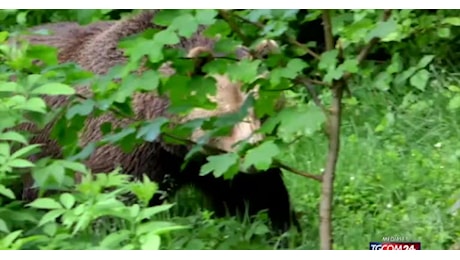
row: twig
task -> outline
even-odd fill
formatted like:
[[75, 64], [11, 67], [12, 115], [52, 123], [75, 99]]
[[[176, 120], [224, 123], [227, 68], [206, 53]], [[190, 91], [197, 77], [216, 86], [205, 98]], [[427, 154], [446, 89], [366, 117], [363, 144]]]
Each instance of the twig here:
[[237, 34], [239, 38], [244, 42], [242, 43], [246, 46], [249, 46], [251, 42], [250, 41], [242, 32], [240, 29], [241, 27], [236, 24], [233, 19], [232, 14], [225, 10], [219, 9], [218, 12], [222, 17], [229, 25], [233, 32]]
[[[286, 165], [282, 163], [275, 159], [273, 161], [272, 167], [277, 167], [305, 177], [320, 181], [322, 180], [321, 175], [316, 175], [300, 171], [292, 167]], [[202, 146], [206, 154], [216, 155], [221, 154], [227, 153], [228, 152], [218, 148], [211, 145], [204, 144]], [[169, 133], [162, 133], [162, 135], [183, 143], [186, 145], [196, 145], [197, 143], [189, 139], [185, 139], [180, 137], [178, 137]], [[111, 106], [108, 110], [116, 114], [121, 115], [126, 115], [117, 110], [112, 107]], [[88, 98], [80, 94], [76, 94], [77, 97], [84, 100], [88, 100]], [[254, 173], [255, 169], [250, 169], [247, 173]]]
[[[272, 167], [277, 167], [291, 172], [295, 174], [299, 175], [318, 181], [322, 182], [322, 175], [318, 175], [305, 172], [301, 171], [290, 166], [288, 166], [282, 163], [276, 159], [274, 159], [272, 165]], [[227, 152], [216, 147], [209, 145], [204, 144], [206, 145], [202, 145], [202, 146], [204, 150], [207, 154], [215, 155], [227, 153]], [[184, 139], [170, 134], [168, 133], [161, 133], [164, 135], [168, 137], [184, 143], [188, 145], [196, 145], [197, 143], [193, 141], [188, 139]], [[254, 173], [255, 169], [251, 169], [246, 173]]]
[[[300, 48], [316, 59], [318, 60], [320, 59], [320, 55], [319, 55], [313, 51], [308, 47], [306, 45], [299, 42], [294, 38], [294, 37], [285, 35], [283, 36], [287, 36], [287, 41], [293, 45]], [[261, 30], [264, 29], [264, 25], [260, 23], [251, 21], [246, 18], [241, 16], [237, 14], [232, 13], [231, 15], [238, 19], [239, 19], [244, 22], [252, 25], [256, 27]]]
[[320, 55], [313, 51], [308, 47], [306, 45], [299, 42], [293, 37], [292, 36], [288, 36], [288, 42], [294, 45], [295, 46], [300, 48], [306, 52], [311, 56], [315, 58], [316, 60], [320, 60]]
[[280, 168], [291, 172], [298, 175], [315, 180], [321, 182], [322, 182], [323, 178], [323, 176], [321, 175], [308, 173], [300, 171], [289, 166], [287, 166], [276, 160], [274, 160], [274, 165], [275, 165]]
[[305, 80], [309, 83], [311, 84], [323, 86], [331, 87], [331, 84], [319, 80], [311, 79], [306, 78]]
[[343, 62], [344, 58], [344, 51], [342, 43], [339, 38], [336, 43], [336, 48], [337, 48], [339, 52], [338, 56], [340, 61]]
[[235, 18], [239, 19], [244, 22], [252, 25], [256, 27], [261, 30], [264, 29], [264, 25], [260, 23], [251, 21], [248, 19], [237, 14], [233, 13], [232, 14]]
[[[380, 39], [376, 37], [373, 37], [369, 42], [360, 52], [357, 57], [357, 60], [358, 64], [362, 63], [365, 59], [369, 53], [372, 48], [378, 43]], [[388, 9], [384, 11], [384, 14], [382, 20], [385, 21], [386, 21], [390, 18], [392, 9]], [[353, 75], [351, 73], [347, 73], [344, 75], [344, 79], [347, 80]]]
[[307, 78], [301, 76], [296, 79], [299, 83], [305, 86], [313, 100], [316, 105], [327, 115], [329, 114], [327, 109], [319, 98], [314, 88]]

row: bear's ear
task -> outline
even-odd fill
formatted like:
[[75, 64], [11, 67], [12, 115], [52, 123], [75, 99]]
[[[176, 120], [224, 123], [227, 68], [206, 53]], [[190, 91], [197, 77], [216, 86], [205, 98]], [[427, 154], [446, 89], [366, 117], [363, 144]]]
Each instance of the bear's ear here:
[[280, 48], [276, 41], [272, 40], [265, 39], [256, 45], [254, 50], [253, 55], [256, 58], [262, 58], [268, 55], [268, 54], [275, 53], [280, 51]]

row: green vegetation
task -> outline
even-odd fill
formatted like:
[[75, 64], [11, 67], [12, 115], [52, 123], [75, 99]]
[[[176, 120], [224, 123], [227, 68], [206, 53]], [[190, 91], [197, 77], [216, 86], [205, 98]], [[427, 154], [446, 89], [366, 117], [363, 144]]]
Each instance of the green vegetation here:
[[[421, 242], [423, 249], [447, 249], [460, 242], [460, 218], [455, 203], [460, 200], [460, 74], [457, 67], [460, 13], [455, 10], [424, 11], [420, 10], [341, 10], [300, 12], [296, 10], [244, 10], [227, 12], [214, 10], [162, 11], [154, 21], [169, 28], [159, 32], [151, 31], [121, 44], [130, 56], [128, 66], [138, 66], [142, 57], [147, 55], [153, 67], [169, 59], [182, 62], [183, 71], [167, 80], [159, 79], [158, 73], [147, 73], [139, 80], [155, 82], [148, 90], [162, 87], [178, 97], [172, 101], [172, 107], [212, 107], [211, 102], [198, 98], [183, 100], [172, 85], [183, 92], [190, 82], [183, 78], [193, 66], [190, 60], [179, 59], [180, 53], [168, 52], [164, 45], [177, 43], [180, 36], [188, 37], [196, 31], [198, 24], [209, 25], [208, 35], [221, 34], [220, 51], [229, 53], [240, 43], [250, 46], [262, 39], [274, 39], [281, 47], [281, 52], [238, 64], [230, 60], [214, 59], [204, 67], [206, 73], [227, 71], [230, 76], [253, 88], [259, 71], [270, 71], [268, 79], [260, 79], [256, 82], [271, 91], [262, 91], [255, 105], [258, 115], [269, 118], [262, 129], [272, 135], [256, 148], [242, 149], [239, 154], [214, 155], [202, 169], [203, 174], [232, 176], [241, 165], [264, 169], [278, 161], [302, 172], [320, 173], [324, 170], [331, 140], [324, 132], [330, 130], [326, 117], [314, 102], [317, 97], [325, 108], [333, 105], [335, 92], [344, 91], [339, 158], [334, 183], [332, 220], [334, 249], [367, 249], [369, 241], [381, 241], [383, 237], [398, 236]], [[158, 186], [149, 180], [131, 181], [117, 169], [110, 174], [92, 175], [80, 161], [94, 149], [93, 144], [79, 149], [77, 141], [87, 115], [115, 110], [126, 116], [131, 114], [128, 97], [135, 91], [145, 90], [133, 78], [125, 84], [108, 83], [113, 76], [130, 78], [126, 72], [117, 67], [105, 77], [97, 77], [74, 66], [66, 64], [57, 65], [56, 50], [44, 46], [8, 45], [7, 41], [27, 27], [45, 23], [71, 20], [83, 23], [121, 18], [130, 13], [113, 10], [0, 10], [0, 160], [0, 249], [317, 249], [323, 246], [319, 235], [321, 190], [323, 184], [285, 170], [285, 179], [303, 230], [301, 234], [292, 231], [281, 236], [273, 236], [265, 223], [267, 216], [262, 212], [255, 221], [213, 217], [201, 195], [189, 188], [184, 189], [168, 204], [152, 207], [146, 206]], [[39, 151], [38, 146], [29, 144], [30, 134], [10, 129], [28, 120], [43, 125], [56, 115], [62, 118], [53, 133], [64, 147], [65, 159], [45, 159], [32, 163], [28, 158]], [[117, 143], [127, 149], [136, 142], [152, 140], [161, 133], [185, 134], [184, 128], [170, 129], [163, 127], [169, 120], [162, 118], [151, 122], [142, 122], [116, 133], [107, 133], [104, 141]], [[75, 101], [67, 109], [54, 111], [48, 109], [40, 95], [75, 95], [74, 85], [83, 82], [93, 82], [98, 93], [93, 99]], [[316, 45], [302, 41], [300, 35], [309, 33], [309, 22], [324, 18], [326, 13], [330, 16], [334, 45], [330, 46], [323, 36], [311, 39]], [[25, 170], [31, 170], [41, 194], [40, 198], [25, 206], [18, 196], [18, 184]], [[210, 123], [214, 135], [235, 122], [235, 118], [223, 118]], [[284, 93], [287, 102], [282, 112], [275, 112], [273, 104]], [[212, 91], [204, 78], [198, 78], [205, 94]], [[372, 47], [369, 57], [361, 60], [359, 56], [367, 46]], [[81, 183], [75, 185], [73, 177], [76, 171], [83, 175]], [[385, 52], [385, 57], [376, 61], [370, 57]], [[44, 61], [43, 68], [31, 62], [36, 59]], [[61, 190], [58, 194], [43, 194], [47, 190]], [[302, 84], [306, 79], [316, 94]], [[345, 86], [335, 86], [345, 78]], [[232, 23], [245, 24], [235, 28]]]

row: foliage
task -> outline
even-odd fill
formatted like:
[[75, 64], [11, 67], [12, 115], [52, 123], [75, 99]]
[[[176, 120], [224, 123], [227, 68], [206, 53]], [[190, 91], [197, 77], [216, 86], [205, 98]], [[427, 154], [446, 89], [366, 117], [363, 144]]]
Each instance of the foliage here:
[[[278, 248], [277, 238], [272, 238], [273, 246], [263, 242], [269, 233], [262, 219], [242, 224], [232, 219], [214, 219], [203, 213], [187, 217], [167, 216], [165, 221], [158, 213], [170, 212], [170, 204], [152, 207], [146, 204], [158, 187], [147, 179], [133, 182], [120, 172], [92, 175], [81, 162], [99, 145], [112, 142], [127, 151], [140, 142], [151, 141], [163, 134], [169, 142], [181, 142], [199, 125], [209, 130], [190, 153], [200, 150], [210, 138], [227, 134], [229, 128], [245, 117], [247, 108], [253, 106], [258, 117], [265, 119], [260, 131], [268, 136], [254, 147], [242, 141], [236, 153], [212, 154], [200, 173], [231, 178], [241, 169], [265, 170], [279, 163], [313, 172], [322, 172], [328, 145], [322, 130], [330, 133], [331, 114], [327, 112], [334, 101], [334, 85], [346, 78], [348, 94], [343, 98], [342, 149], [339, 159], [333, 201], [334, 247], [340, 249], [360, 249], [372, 240], [380, 240], [382, 236], [405, 236], [422, 242], [424, 248], [446, 248], [459, 241], [458, 216], [448, 211], [459, 198], [455, 175], [460, 163], [460, 152], [456, 146], [459, 126], [456, 114], [460, 108], [460, 90], [457, 71], [449, 67], [450, 58], [454, 58], [460, 20], [455, 10], [424, 11], [418, 10], [330, 10], [332, 46], [324, 33], [308, 42], [300, 42], [314, 21], [324, 19], [325, 12], [318, 10], [162, 10], [152, 22], [167, 27], [163, 30], [151, 30], [119, 43], [129, 57], [127, 64], [115, 67], [105, 76], [97, 77], [71, 64], [57, 64], [56, 50], [45, 46], [8, 45], [7, 41], [26, 27], [48, 22], [77, 21], [83, 24], [121, 16], [117, 10], [0, 10], [0, 57], [0, 235], [1, 249], [261, 249]], [[200, 25], [207, 25], [206, 36], [221, 36], [214, 49], [231, 57], [238, 45], [246, 45], [256, 54], [258, 43], [266, 39], [276, 40], [279, 51], [249, 60], [213, 59], [203, 66], [202, 71], [208, 74], [225, 72], [233, 80], [242, 82], [248, 90], [259, 86], [259, 97], [247, 99], [240, 112], [217, 118], [206, 118], [172, 128], [167, 118], [150, 121], [138, 121], [126, 128], [117, 129], [107, 126], [101, 141], [79, 148], [78, 136], [88, 115], [115, 112], [120, 116], [132, 116], [130, 96], [139, 91], [160, 91], [171, 96], [171, 113], [185, 114], [194, 108], [212, 109], [215, 105], [204, 97], [215, 92], [214, 81], [194, 74], [194, 61], [183, 58], [184, 53], [166, 47], [194, 34]], [[289, 248], [314, 249], [318, 247], [318, 204], [321, 193], [318, 184], [287, 173], [286, 178], [306, 235], [284, 234], [289, 237]], [[54, 118], [59, 118], [52, 134], [63, 148], [64, 159], [45, 158], [33, 162], [30, 158], [41, 150], [38, 145], [29, 145], [30, 133], [11, 130], [14, 126], [28, 122], [43, 126]], [[16, 187], [25, 171], [31, 171], [41, 196], [26, 206], [17, 197]], [[72, 101], [67, 107], [57, 110], [48, 109], [42, 96], [68, 96]], [[84, 100], [76, 98], [74, 85], [90, 84], [95, 96]], [[163, 77], [156, 69], [166, 61], [171, 61], [177, 70], [175, 76]], [[148, 58], [146, 66], [151, 69], [139, 76], [131, 74], [141, 65], [144, 56]], [[287, 101], [280, 112], [274, 104], [282, 97]], [[103, 223], [108, 217], [116, 227], [113, 233]], [[78, 185], [74, 180], [75, 172], [84, 176]], [[127, 194], [135, 195], [136, 202], [124, 201]], [[43, 61], [43, 66], [35, 64], [36, 59]], [[369, 46], [370, 53], [363, 52]]]

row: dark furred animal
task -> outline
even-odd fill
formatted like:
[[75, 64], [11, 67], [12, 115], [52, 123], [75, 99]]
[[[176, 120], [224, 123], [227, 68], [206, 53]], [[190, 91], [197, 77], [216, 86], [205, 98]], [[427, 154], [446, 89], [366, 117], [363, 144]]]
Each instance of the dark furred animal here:
[[[179, 186], [193, 184], [211, 199], [216, 215], [243, 213], [247, 205], [250, 214], [254, 214], [261, 210], [266, 209], [273, 225], [278, 230], [285, 230], [290, 227], [294, 219], [289, 196], [278, 168], [255, 174], [238, 174], [233, 180], [229, 181], [209, 175], [199, 176], [200, 168], [206, 160], [202, 157], [192, 161], [181, 173], [180, 166], [184, 160], [184, 156], [188, 148], [183, 146], [166, 144], [160, 138], [153, 142], [146, 142], [138, 146], [131, 153], [126, 153], [116, 146], [108, 145], [98, 147], [85, 163], [94, 172], [109, 172], [119, 165], [122, 166], [124, 172], [139, 178], [144, 173], [160, 185], [160, 189], [166, 189], [164, 182], [165, 176], [170, 176]], [[32, 28], [32, 30], [47, 29], [55, 32], [52, 36], [28, 36], [27, 39], [33, 44], [48, 44], [58, 48], [60, 62], [75, 62], [85, 69], [98, 74], [105, 74], [112, 67], [126, 61], [123, 51], [117, 47], [119, 41], [125, 37], [133, 35], [154, 27], [151, 21], [157, 11], [147, 11], [128, 19], [115, 22], [102, 22], [86, 26], [70, 23], [53, 24]], [[152, 93], [136, 93], [133, 97], [133, 108], [137, 118], [117, 118], [109, 112], [97, 117], [89, 117], [86, 121], [85, 130], [81, 136], [81, 145], [83, 146], [102, 137], [100, 126], [105, 122], [110, 121], [113, 127], [123, 127], [139, 119], [153, 119], [160, 116], [169, 116], [165, 113], [169, 103], [168, 98]], [[217, 104], [217, 109], [210, 111], [195, 109], [189, 116], [181, 121], [202, 116], [219, 115], [235, 111], [240, 108], [244, 101], [245, 95], [240, 88], [240, 84], [234, 83], [223, 75], [213, 75], [217, 82], [217, 94], [213, 98]], [[249, 122], [242, 122], [236, 125], [231, 136], [222, 137], [212, 141], [213, 145], [225, 150], [231, 150], [231, 144], [249, 137], [259, 126], [259, 122], [250, 111]], [[185, 49], [192, 56], [196, 56], [195, 51], [201, 48], [211, 49], [214, 41], [203, 36], [202, 28], [189, 39], [182, 39], [181, 43], [172, 47]], [[45, 143], [42, 153], [38, 157], [50, 156], [59, 158], [61, 154], [58, 144], [49, 138], [51, 123], [32, 138], [32, 143]], [[44, 97], [50, 107], [58, 107], [68, 102], [67, 97]], [[78, 87], [77, 92], [86, 97], [92, 95], [88, 87]], [[24, 198], [30, 199], [36, 196], [26, 187]], [[174, 73], [169, 66], [164, 66], [162, 72], [166, 74]], [[161, 203], [160, 196], [155, 196], [151, 204]], [[21, 129], [33, 129], [34, 125], [25, 125]], [[195, 139], [201, 134], [199, 130], [194, 135]], [[261, 137], [255, 136], [255, 141]]]

